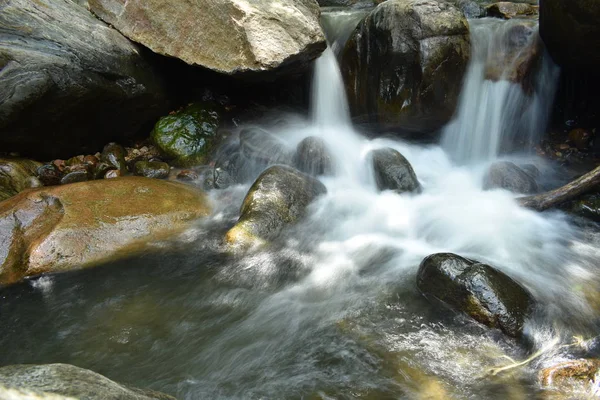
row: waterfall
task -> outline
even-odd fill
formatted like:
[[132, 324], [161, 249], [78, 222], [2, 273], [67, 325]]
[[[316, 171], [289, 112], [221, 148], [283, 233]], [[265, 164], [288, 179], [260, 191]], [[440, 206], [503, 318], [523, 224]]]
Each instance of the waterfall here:
[[[515, 20], [506, 21], [488, 18], [477, 20], [470, 20], [472, 51], [470, 62], [460, 97], [458, 109], [454, 119], [443, 131], [442, 146], [456, 162], [463, 163], [491, 160], [497, 156], [510, 144], [531, 142], [544, 132], [554, 94], [558, 73], [549, 56], [541, 55], [541, 61], [537, 66], [533, 65], [537, 58], [537, 52], [543, 51], [535, 23], [531, 21]], [[532, 71], [531, 76], [526, 76], [528, 71]]]

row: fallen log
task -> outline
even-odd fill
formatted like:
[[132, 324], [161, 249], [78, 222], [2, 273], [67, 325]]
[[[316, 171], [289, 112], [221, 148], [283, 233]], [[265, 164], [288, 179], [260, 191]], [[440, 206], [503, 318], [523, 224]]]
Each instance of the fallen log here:
[[560, 205], [566, 202], [573, 200], [595, 188], [600, 188], [600, 166], [590, 172], [571, 182], [561, 187], [545, 193], [523, 197], [517, 199], [520, 205], [529, 208], [539, 211], [543, 211]]

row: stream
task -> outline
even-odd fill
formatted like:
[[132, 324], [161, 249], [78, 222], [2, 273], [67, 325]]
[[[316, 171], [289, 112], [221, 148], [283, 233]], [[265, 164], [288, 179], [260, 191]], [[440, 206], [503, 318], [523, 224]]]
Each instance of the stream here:
[[[443, 131], [440, 144], [419, 144], [386, 138], [368, 139], [352, 123], [335, 54], [340, 45], [337, 41], [316, 61], [310, 117], [274, 111], [260, 126], [294, 148], [305, 136], [321, 136], [332, 152], [335, 174], [321, 178], [328, 193], [309, 206], [308, 214], [299, 224], [287, 227], [270, 247], [243, 254], [232, 254], [222, 244], [222, 236], [235, 222], [250, 183], [209, 192], [215, 210], [211, 216], [172, 240], [157, 243], [153, 252], [90, 270], [38, 277], [0, 291], [0, 365], [61, 362], [87, 368], [123, 383], [153, 389], [186, 399], [532, 399], [541, 392], [536, 375], [541, 368], [569, 358], [574, 335], [583, 337], [591, 354], [599, 353], [598, 333], [600, 233], [597, 226], [559, 211], [537, 213], [520, 207], [514, 200], [518, 195], [502, 190], [482, 190], [483, 176], [490, 163], [499, 159], [534, 165], [541, 171], [542, 186], [553, 187], [567, 180], [551, 164], [531, 154], [503, 152], [502, 136], [526, 130], [533, 136], [544, 131], [557, 68], [546, 64], [536, 78], [546, 83], [543, 90], [528, 97], [519, 86], [502, 79], [492, 83], [482, 71], [493, 42], [510, 22], [485, 19], [471, 22], [474, 51], [456, 117]], [[526, 342], [513, 340], [464, 316], [429, 303], [416, 289], [415, 275], [423, 258], [436, 252], [450, 252], [491, 264], [532, 291], [538, 306], [525, 327]], [[381, 146], [395, 148], [410, 161], [424, 190], [419, 195], [378, 192], [366, 154]], [[359, 22], [351, 12], [330, 10], [326, 17], [339, 38], [349, 34], [346, 24]], [[544, 354], [522, 367], [492, 377], [487, 370], [524, 359], [540, 349]], [[518, 121], [511, 115], [526, 102], [528, 109]]]

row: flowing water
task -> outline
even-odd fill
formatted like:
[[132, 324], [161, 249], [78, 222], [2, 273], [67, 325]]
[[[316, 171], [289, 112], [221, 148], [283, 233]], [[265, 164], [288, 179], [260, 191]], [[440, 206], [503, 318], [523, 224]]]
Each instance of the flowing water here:
[[[536, 375], [539, 368], [566, 359], [574, 349], [560, 346], [571, 342], [573, 334], [589, 339], [587, 352], [597, 351], [597, 298], [600, 231], [560, 212], [536, 213], [517, 206], [514, 195], [503, 190], [482, 191], [482, 176], [494, 152], [456, 163], [445, 148], [435, 145], [425, 146], [386, 139], [368, 140], [352, 127], [335, 57], [329, 49], [316, 63], [312, 119], [276, 115], [287, 120], [284, 128], [268, 128], [292, 149], [304, 136], [320, 136], [328, 145], [336, 164], [334, 176], [321, 178], [329, 191], [309, 207], [305, 220], [286, 229], [269, 248], [242, 255], [232, 255], [220, 245], [223, 234], [236, 220], [240, 204], [249, 184], [211, 192], [215, 210], [211, 217], [168, 243], [157, 243], [155, 252], [92, 270], [40, 278], [0, 291], [0, 364], [64, 362], [88, 368], [124, 383], [163, 391], [184, 399], [531, 399], [539, 393]], [[444, 250], [493, 264], [529, 288], [539, 302], [536, 311], [526, 325], [527, 344], [516, 342], [465, 317], [428, 303], [416, 290], [415, 277], [420, 261], [428, 255]], [[424, 189], [420, 195], [377, 192], [366, 157], [370, 149], [389, 146], [401, 152], [412, 164]], [[489, 377], [487, 369], [508, 363], [506, 356], [520, 360], [543, 348], [545, 354], [513, 372]], [[532, 157], [517, 161], [537, 164], [544, 174], [551, 175], [551, 167]], [[476, 117], [492, 124], [494, 108]]]

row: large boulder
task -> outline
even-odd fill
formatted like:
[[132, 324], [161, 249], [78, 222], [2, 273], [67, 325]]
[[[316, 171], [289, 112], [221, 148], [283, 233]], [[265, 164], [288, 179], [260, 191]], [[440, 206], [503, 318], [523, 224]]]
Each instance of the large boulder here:
[[430, 132], [439, 128], [451, 119], [456, 107], [470, 53], [469, 27], [463, 13], [452, 4], [433, 0], [389, 0], [376, 7], [356, 29], [348, 41], [343, 52], [341, 67], [353, 115], [369, 122], [410, 132]]
[[227, 232], [225, 240], [231, 245], [244, 248], [263, 244], [274, 238], [286, 224], [292, 224], [296, 222], [303, 216], [307, 206], [320, 195], [326, 193], [326, 187], [316, 179], [287, 166], [277, 165], [266, 169], [256, 180], [245, 197], [240, 213], [240, 217], [235, 226]]
[[67, 364], [47, 364], [45, 365], [13, 365], [0, 368], [0, 399], [11, 400], [73, 400], [77, 399], [96, 400], [175, 400], [175, 398], [162, 393], [130, 387], [117, 383], [95, 372]]
[[487, 6], [486, 9], [487, 15], [491, 17], [509, 19], [517, 17], [528, 16], [537, 14], [537, 8], [525, 3], [511, 2], [499, 2]]
[[373, 169], [377, 186], [379, 190], [392, 190], [400, 194], [407, 192], [421, 192], [421, 187], [416, 175], [410, 163], [404, 156], [394, 149], [388, 148], [384, 148], [371, 151], [369, 157], [373, 164]]
[[540, 34], [551, 56], [560, 66], [568, 68], [582, 68], [596, 71], [600, 62], [600, 3], [596, 0], [545, 0], [540, 2]]
[[527, 194], [531, 194], [538, 191], [538, 186], [533, 176], [512, 162], [506, 161], [502, 161], [494, 163], [490, 166], [484, 178], [483, 188], [486, 190], [495, 189], [499, 188], [508, 190], [515, 193]]
[[48, 272], [58, 272], [94, 266], [122, 255], [147, 249], [148, 240], [160, 239], [181, 230], [197, 219], [208, 214], [210, 210], [205, 195], [194, 188], [179, 183], [139, 177], [128, 177], [85, 182], [26, 191], [0, 203], [0, 284], [10, 284], [26, 277]]
[[524, 321], [533, 304], [533, 300], [529, 292], [514, 280], [491, 266], [450, 253], [441, 253], [431, 255], [425, 258], [420, 265], [417, 277], [417, 285], [420, 291], [429, 299], [435, 299], [456, 310], [464, 312], [477, 321], [487, 326], [500, 329], [506, 334], [513, 337], [518, 337], [522, 335]]
[[0, 147], [7, 151], [13, 151], [43, 159], [64, 158], [71, 154], [94, 153], [105, 143], [134, 135], [163, 112], [166, 108], [164, 88], [153, 69], [142, 56], [139, 48], [116, 31], [95, 18], [89, 11], [70, 0], [7, 0], [2, 2], [0, 17], [0, 132]]
[[191, 65], [197, 65], [225, 74], [272, 71], [283, 72], [294, 72], [305, 69], [327, 46], [319, 22], [319, 7], [316, 0], [259, 0], [247, 1], [225, 0], [170, 1], [158, 0], [89, 0], [89, 7], [97, 15], [132, 40], [141, 44], [160, 54], [178, 58]]
[[17, 158], [0, 158], [0, 201], [1, 201], [13, 196], [26, 189], [42, 186], [42, 184], [36, 176], [37, 170], [42, 164], [35, 161]]

